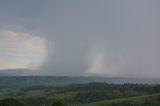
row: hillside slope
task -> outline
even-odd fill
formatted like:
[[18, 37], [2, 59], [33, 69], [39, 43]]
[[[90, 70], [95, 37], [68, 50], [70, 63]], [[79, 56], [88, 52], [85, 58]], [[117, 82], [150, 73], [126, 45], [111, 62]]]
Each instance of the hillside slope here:
[[86, 104], [80, 104], [75, 106], [160, 106], [160, 93], [156, 93], [158, 94], [153, 94], [149, 95], [141, 96], [132, 97], [124, 98], [109, 100], [100, 101]]

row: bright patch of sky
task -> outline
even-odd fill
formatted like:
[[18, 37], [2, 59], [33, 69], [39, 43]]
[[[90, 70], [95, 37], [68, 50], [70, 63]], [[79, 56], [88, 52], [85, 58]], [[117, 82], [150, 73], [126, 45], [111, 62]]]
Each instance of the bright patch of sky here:
[[6, 31], [6, 30], [4, 31], [0, 31], [0, 65], [0, 69], [7, 69], [18, 68], [22, 68], [37, 69], [43, 62], [46, 56], [46, 52], [47, 50], [46, 45], [46, 41], [41, 37], [37, 36], [33, 34], [10, 31]]

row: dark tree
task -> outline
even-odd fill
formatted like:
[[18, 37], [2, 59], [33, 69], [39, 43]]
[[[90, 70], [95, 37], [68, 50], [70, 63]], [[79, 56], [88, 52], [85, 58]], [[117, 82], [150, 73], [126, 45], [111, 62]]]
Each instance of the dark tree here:
[[0, 101], [0, 106], [27, 106], [25, 104], [20, 101], [17, 100], [12, 98], [7, 98]]
[[53, 106], [64, 106], [64, 104], [62, 100], [56, 100], [50, 105]]

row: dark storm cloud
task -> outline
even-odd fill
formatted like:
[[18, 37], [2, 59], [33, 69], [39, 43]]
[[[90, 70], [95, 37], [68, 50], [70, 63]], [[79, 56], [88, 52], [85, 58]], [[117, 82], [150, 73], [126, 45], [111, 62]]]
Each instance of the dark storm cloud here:
[[3, 26], [12, 25], [16, 25], [15, 31], [16, 28], [22, 31], [31, 32], [38, 32], [41, 37], [47, 39], [48, 43], [48, 56], [44, 64], [41, 68], [40, 74], [53, 75], [80, 75], [103, 74], [111, 75], [116, 76], [127, 76], [150, 77], [159, 77], [160, 75], [159, 68], [160, 70], [160, 58], [159, 54], [160, 50], [158, 46], [159, 44], [160, 13], [159, 12], [160, 8], [159, 7], [160, 2], [157, 0], [148, 1], [150, 0], [136, 0], [132, 1], [124, 0], [97, 0], [78, 1], [72, 0], [64, 0], [58, 1], [46, 0], [45, 2], [41, 0], [37, 1], [27, 0], [24, 1], [16, 0], [12, 3], [5, 1], [0, 3], [2, 6], [0, 12], [1, 12], [0, 17]]

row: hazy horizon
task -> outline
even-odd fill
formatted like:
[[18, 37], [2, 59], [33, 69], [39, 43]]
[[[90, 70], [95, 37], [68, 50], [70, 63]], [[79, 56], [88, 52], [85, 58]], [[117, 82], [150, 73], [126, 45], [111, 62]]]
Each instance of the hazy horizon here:
[[64, 76], [68, 75], [73, 76], [107, 75], [125, 77], [137, 77], [160, 78], [160, 50], [159, 46], [160, 32], [160, 11], [159, 0], [86, 0], [62, 0], [58, 1], [54, 0], [12, 0], [14, 1], [6, 0], [1, 0], [0, 3], [0, 70], [9, 69], [24, 69], [35, 70], [34, 72], [38, 75], [57, 75]]

